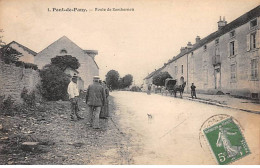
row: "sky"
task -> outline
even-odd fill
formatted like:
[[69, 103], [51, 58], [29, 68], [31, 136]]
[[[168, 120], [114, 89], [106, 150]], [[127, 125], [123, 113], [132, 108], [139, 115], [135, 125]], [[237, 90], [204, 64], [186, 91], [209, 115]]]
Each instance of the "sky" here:
[[[254, 8], [260, 5], [260, 0], [159, 0], [111, 0], [107, 1], [97, 0], [0, 0], [0, 28], [4, 29], [3, 36], [3, 41], [8, 42], [15, 41], [37, 52], [39, 52], [58, 39], [65, 35], [83, 49], [98, 50], [99, 54], [95, 58], [100, 70], [100, 76], [103, 80], [107, 72], [112, 69], [117, 70], [122, 78], [125, 74], [132, 74], [134, 78], [134, 83], [138, 85], [142, 84], [145, 77], [154, 70], [159, 68], [170, 59], [178, 54], [181, 47], [186, 46], [189, 41], [193, 44], [197, 35], [203, 38], [217, 30], [217, 24], [220, 16], [225, 16], [228, 23]], [[86, 9], [88, 12], [48, 12], [48, 7], [50, 11], [54, 8], [71, 8]], [[130, 8], [135, 11], [95, 11], [95, 8]]]

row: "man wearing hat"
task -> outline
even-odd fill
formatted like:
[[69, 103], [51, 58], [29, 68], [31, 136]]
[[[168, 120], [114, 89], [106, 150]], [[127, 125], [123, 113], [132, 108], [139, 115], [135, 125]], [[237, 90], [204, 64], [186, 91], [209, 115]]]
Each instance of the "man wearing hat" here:
[[74, 120], [74, 115], [76, 115], [77, 119], [83, 119], [83, 118], [79, 116], [78, 111], [79, 111], [78, 102], [79, 94], [79, 90], [77, 86], [77, 77], [75, 73], [73, 77], [72, 76], [72, 81], [69, 83], [67, 91], [69, 96], [69, 99], [71, 103], [71, 120]]
[[101, 109], [101, 108], [105, 103], [105, 92], [102, 86], [102, 85], [99, 84], [99, 76], [94, 76], [93, 79], [93, 84], [89, 85], [89, 86], [87, 90], [86, 98], [86, 102], [89, 107], [90, 111], [91, 116], [92, 115], [91, 119], [91, 123], [93, 127], [93, 128], [98, 129], [100, 128], [99, 123], [99, 117]]

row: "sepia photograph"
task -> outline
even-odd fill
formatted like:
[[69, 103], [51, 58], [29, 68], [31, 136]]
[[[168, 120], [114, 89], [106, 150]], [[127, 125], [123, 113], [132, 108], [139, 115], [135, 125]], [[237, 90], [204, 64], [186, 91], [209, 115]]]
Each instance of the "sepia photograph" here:
[[0, 0], [0, 166], [15, 165], [163, 165], [260, 165], [260, 0], [110, 0]]

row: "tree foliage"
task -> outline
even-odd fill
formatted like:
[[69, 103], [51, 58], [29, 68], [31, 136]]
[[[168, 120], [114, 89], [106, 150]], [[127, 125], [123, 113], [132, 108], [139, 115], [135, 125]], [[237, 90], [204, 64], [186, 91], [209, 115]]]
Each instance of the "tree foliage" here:
[[41, 91], [42, 96], [48, 100], [53, 101], [61, 100], [65, 100], [68, 98], [67, 95], [67, 88], [70, 81], [70, 80], [69, 76], [64, 73], [60, 68], [55, 65], [51, 65], [53, 64], [46, 66], [40, 71], [40, 75], [42, 84]]
[[19, 55], [20, 55], [22, 54], [11, 47], [7, 46], [5, 46], [1, 48], [0, 51], [0, 56], [1, 60], [2, 60], [7, 64], [14, 63], [18, 61], [19, 57]]
[[119, 85], [118, 80], [119, 82], [119, 75], [118, 71], [114, 70], [110, 70], [106, 75], [106, 81], [107, 85], [111, 87], [113, 89], [117, 89]]
[[3, 37], [5, 37], [1, 34], [5, 31], [2, 29], [0, 29], [0, 48], [5, 46], [7, 44], [3, 41]]
[[51, 59], [51, 64], [55, 65], [61, 69], [64, 70], [68, 67], [71, 67], [73, 69], [78, 69], [80, 66], [80, 64], [77, 58], [73, 57], [70, 55], [66, 55], [62, 56], [57, 56]]
[[153, 80], [153, 84], [157, 86], [164, 86], [165, 84], [165, 80], [168, 78], [172, 78], [170, 74], [167, 72], [161, 72], [159, 73], [155, 75], [154, 74]]
[[132, 84], [133, 80], [133, 76], [130, 74], [125, 75], [122, 79], [121, 77], [119, 80], [119, 88], [123, 89], [124, 88], [128, 87]]
[[51, 64], [45, 65], [41, 71], [40, 70], [41, 81], [42, 83], [41, 88], [41, 92], [42, 96], [48, 100], [52, 101], [61, 100], [66, 100], [68, 99], [67, 88], [70, 81], [70, 79], [69, 75], [65, 74], [64, 71], [67, 67], [71, 67], [73, 69], [78, 69], [80, 65], [80, 64], [77, 58], [73, 57], [70, 55], [67, 55], [63, 56], [57, 56], [51, 59]]

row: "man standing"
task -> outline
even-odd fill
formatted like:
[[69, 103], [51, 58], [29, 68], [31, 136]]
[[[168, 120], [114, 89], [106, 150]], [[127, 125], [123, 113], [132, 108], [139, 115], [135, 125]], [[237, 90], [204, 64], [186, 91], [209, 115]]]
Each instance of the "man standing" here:
[[109, 116], [109, 101], [108, 103], [109, 90], [107, 86], [105, 81], [104, 80], [102, 85], [105, 92], [106, 97], [105, 98], [105, 102], [104, 106], [102, 106], [100, 114], [100, 118], [105, 119], [107, 119]]
[[101, 108], [105, 103], [105, 92], [102, 86], [102, 85], [99, 84], [99, 78], [98, 76], [94, 76], [93, 80], [93, 84], [89, 85], [89, 86], [87, 90], [86, 98], [86, 102], [89, 107], [91, 116], [91, 123], [94, 129], [98, 129], [100, 128], [99, 123], [99, 117]]
[[197, 98], [196, 95], [196, 89], [195, 91], [196, 87], [194, 84], [195, 83], [192, 83], [191, 88], [191, 95], [193, 100], [194, 95], [196, 99]]
[[79, 109], [78, 105], [79, 95], [79, 91], [77, 85], [77, 77], [75, 74], [72, 78], [72, 80], [69, 84], [67, 90], [69, 97], [69, 99], [71, 103], [71, 120], [74, 120], [74, 115], [76, 115], [77, 119], [82, 119], [84, 118], [80, 117], [78, 113]]

